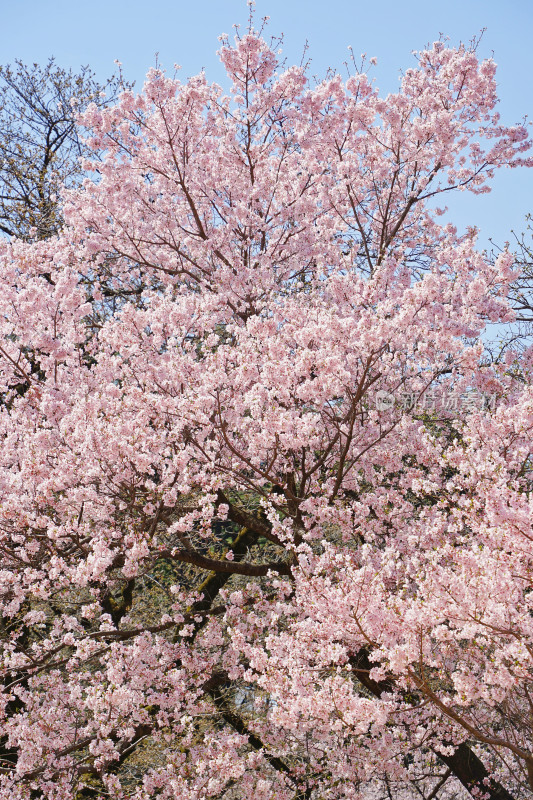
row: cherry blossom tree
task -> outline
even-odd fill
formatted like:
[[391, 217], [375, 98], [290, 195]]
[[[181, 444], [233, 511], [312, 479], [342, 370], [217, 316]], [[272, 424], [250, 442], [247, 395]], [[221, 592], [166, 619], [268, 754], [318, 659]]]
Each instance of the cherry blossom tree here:
[[513, 320], [507, 294], [517, 275], [509, 252], [491, 261], [478, 252], [473, 234], [462, 235], [442, 216], [449, 191], [487, 192], [495, 168], [530, 165], [525, 128], [502, 126], [496, 111], [495, 64], [477, 59], [475, 49], [436, 43], [420, 53], [395, 94], [382, 98], [363, 70], [311, 84], [304, 68], [281, 69], [274, 47], [251, 28], [232, 44], [223, 37], [220, 53], [231, 86], [228, 94], [201, 74], [183, 83], [154, 68], [139, 96], [127, 91], [108, 109], [90, 105], [78, 121], [97, 157], [82, 164], [89, 176], [81, 187], [62, 192], [63, 232], [42, 242], [1, 241], [1, 414], [0, 497], [2, 652], [0, 798], [281, 799], [486, 797], [495, 800], [527, 797], [533, 787], [532, 694], [533, 645], [531, 444], [533, 352], [523, 349], [495, 365], [486, 361], [481, 337], [487, 323]]

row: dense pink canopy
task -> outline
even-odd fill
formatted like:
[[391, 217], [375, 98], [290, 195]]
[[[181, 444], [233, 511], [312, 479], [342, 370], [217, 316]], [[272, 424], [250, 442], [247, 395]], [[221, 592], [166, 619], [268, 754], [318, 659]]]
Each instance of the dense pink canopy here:
[[301, 67], [280, 71], [276, 55], [259, 34], [250, 32], [220, 49], [230, 88], [228, 96], [202, 74], [183, 83], [152, 69], [140, 95], [125, 92], [116, 106], [101, 110], [92, 105], [81, 119], [95, 154], [83, 188], [64, 193], [64, 231], [41, 243], [0, 242], [0, 348], [0, 600], [3, 610], [0, 769], [0, 798], [72, 800], [84, 797], [284, 800], [401, 797], [487, 796], [494, 800], [526, 797], [533, 781], [532, 700], [533, 641], [531, 443], [533, 406], [531, 350], [488, 361], [481, 337], [488, 323], [513, 320], [506, 296], [515, 275], [512, 252], [492, 260], [477, 250], [474, 231], [462, 236], [442, 215], [449, 191], [485, 192], [496, 167], [529, 165], [526, 129], [502, 126], [495, 110], [495, 64], [437, 41], [403, 76], [399, 92], [382, 98], [365, 74], [332, 75], [315, 86]]

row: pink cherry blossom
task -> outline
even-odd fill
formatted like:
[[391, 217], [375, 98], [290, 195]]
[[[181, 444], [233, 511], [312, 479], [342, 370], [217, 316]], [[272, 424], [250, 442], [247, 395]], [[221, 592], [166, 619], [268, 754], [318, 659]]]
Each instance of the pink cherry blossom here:
[[[531, 166], [526, 128], [503, 126], [496, 113], [495, 65], [468, 48], [436, 44], [421, 52], [396, 93], [383, 98], [364, 73], [312, 82], [304, 68], [281, 66], [276, 49], [252, 29], [220, 47], [230, 92], [199, 75], [182, 83], [153, 68], [140, 94], [125, 92], [114, 107], [90, 108], [78, 119], [94, 152], [83, 187], [63, 193], [64, 230], [42, 242], [0, 241], [0, 351], [0, 507], [2, 656], [0, 799], [111, 797], [122, 800], [236, 798], [267, 800], [440, 797], [526, 798], [533, 787], [531, 707], [533, 648], [531, 431], [533, 426], [531, 352], [510, 352], [497, 363], [486, 359], [483, 335], [488, 322], [512, 322], [507, 293], [517, 274], [511, 252], [492, 261], [446, 220], [444, 207], [449, 191], [487, 192], [496, 168]], [[458, 414], [457, 397], [469, 400], [468, 410]]]

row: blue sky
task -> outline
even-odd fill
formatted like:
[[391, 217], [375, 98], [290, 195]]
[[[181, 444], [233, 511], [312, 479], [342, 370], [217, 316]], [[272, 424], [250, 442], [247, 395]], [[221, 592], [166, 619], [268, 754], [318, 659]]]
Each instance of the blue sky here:
[[[285, 34], [284, 52], [289, 63], [299, 62], [306, 40], [309, 44], [313, 73], [320, 77], [329, 66], [341, 70], [351, 44], [356, 54], [364, 52], [379, 59], [373, 73], [377, 84], [385, 94], [397, 88], [399, 71], [413, 65], [413, 51], [445, 34], [453, 44], [470, 39], [486, 27], [479, 51], [482, 56], [493, 56], [498, 64], [498, 79], [501, 102], [499, 110], [505, 123], [512, 124], [533, 113], [533, 0], [476, 0], [449, 0], [445, 3], [428, 0], [388, 0], [357, 2], [346, 0], [256, 0], [256, 17], [270, 16], [268, 34]], [[209, 80], [224, 80], [216, 53], [220, 33], [231, 33], [233, 23], [247, 24], [248, 11], [245, 0], [155, 0], [94, 0], [82, 3], [75, 0], [22, 0], [3, 4], [0, 43], [0, 62], [5, 64], [18, 57], [27, 62], [44, 62], [52, 54], [60, 65], [76, 67], [88, 63], [102, 79], [114, 71], [114, 59], [122, 61], [124, 74], [140, 88], [145, 74], [158, 53], [161, 64], [171, 70], [175, 62], [181, 64], [184, 78], [205, 68]], [[480, 242], [485, 245], [489, 237], [500, 243], [511, 238], [510, 229], [524, 230], [524, 216], [533, 209], [533, 169], [501, 171], [490, 194], [476, 198], [466, 193], [449, 200], [450, 216], [460, 228], [475, 224], [481, 231]]]

